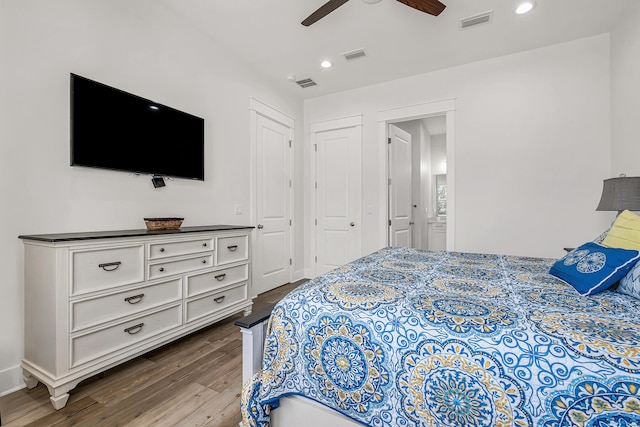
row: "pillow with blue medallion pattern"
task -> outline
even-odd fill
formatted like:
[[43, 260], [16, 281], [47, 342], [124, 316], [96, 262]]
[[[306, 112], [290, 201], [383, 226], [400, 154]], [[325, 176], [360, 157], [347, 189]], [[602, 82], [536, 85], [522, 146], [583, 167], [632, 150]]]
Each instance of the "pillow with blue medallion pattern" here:
[[635, 298], [640, 299], [640, 262], [637, 262], [633, 268], [620, 280], [620, 284], [616, 290], [621, 293], [631, 296]]
[[591, 295], [609, 288], [627, 274], [640, 258], [640, 252], [636, 250], [631, 250], [616, 248], [611, 248], [592, 242], [588, 242], [575, 249], [553, 264], [549, 273], [570, 284], [582, 295]]

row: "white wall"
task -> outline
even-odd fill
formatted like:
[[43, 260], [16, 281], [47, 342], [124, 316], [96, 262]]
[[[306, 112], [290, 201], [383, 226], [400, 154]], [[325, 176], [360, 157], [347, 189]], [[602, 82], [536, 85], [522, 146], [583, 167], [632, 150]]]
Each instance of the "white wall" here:
[[445, 133], [440, 135], [432, 135], [431, 140], [431, 159], [432, 175], [447, 174], [446, 163], [446, 137]]
[[[0, 211], [0, 270], [3, 274], [0, 289], [0, 394], [21, 386], [21, 373], [18, 367], [23, 353], [23, 267], [22, 244], [16, 237], [21, 234], [144, 228], [143, 216], [184, 216], [184, 226], [211, 224], [249, 224], [251, 202], [249, 198], [249, 97], [254, 97], [293, 117], [297, 124], [296, 133], [302, 141], [302, 101], [278, 94], [272, 81], [266, 81], [172, 13], [152, 0], [64, 0], [1, 0], [0, 5], [0, 121], [0, 193], [2, 204]], [[205, 118], [206, 181], [169, 180], [165, 188], [154, 190], [148, 177], [135, 178], [125, 173], [69, 166], [69, 72], [79, 74]], [[302, 269], [302, 238], [301, 234], [297, 241], [298, 270]], [[243, 205], [244, 215], [234, 216], [234, 204]], [[299, 224], [303, 221], [301, 208], [295, 212]], [[301, 186], [295, 195], [302, 204]], [[296, 177], [302, 182], [301, 168], [297, 168]], [[297, 164], [302, 164], [300, 149]]]
[[[363, 113], [363, 206], [379, 206], [384, 203], [384, 194], [378, 194], [379, 175], [386, 173], [378, 168], [378, 112], [389, 109], [455, 98], [455, 181], [456, 187], [455, 250], [557, 257], [563, 254], [563, 247], [576, 245], [597, 236], [613, 219], [605, 213], [595, 211], [604, 178], [609, 177], [610, 171], [609, 34], [597, 36], [456, 67], [308, 100], [304, 104], [305, 124]], [[374, 209], [373, 213], [364, 215], [363, 252], [371, 252], [386, 244], [382, 225], [387, 218], [379, 218], [380, 209]]]
[[640, 2], [636, 1], [630, 3], [619, 21], [611, 32], [611, 105], [612, 113], [611, 119], [612, 127], [612, 178], [624, 172], [629, 176], [640, 176], [640, 85], [639, 81], [640, 71]]

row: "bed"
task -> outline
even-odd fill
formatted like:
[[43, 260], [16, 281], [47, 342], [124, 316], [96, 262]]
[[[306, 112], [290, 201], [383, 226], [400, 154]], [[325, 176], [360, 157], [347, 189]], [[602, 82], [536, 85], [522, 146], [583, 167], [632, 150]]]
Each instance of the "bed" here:
[[[565, 282], [547, 273], [555, 260], [499, 255], [427, 251], [403, 248], [385, 248], [301, 285], [278, 303], [272, 311], [265, 337], [262, 369], [254, 374], [243, 390], [243, 426], [265, 426], [280, 427], [286, 419], [290, 425], [327, 425], [410, 426], [538, 426], [625, 427], [640, 426], [640, 337], [639, 300], [611, 289], [585, 297]], [[303, 401], [319, 413], [298, 421], [277, 412]]]

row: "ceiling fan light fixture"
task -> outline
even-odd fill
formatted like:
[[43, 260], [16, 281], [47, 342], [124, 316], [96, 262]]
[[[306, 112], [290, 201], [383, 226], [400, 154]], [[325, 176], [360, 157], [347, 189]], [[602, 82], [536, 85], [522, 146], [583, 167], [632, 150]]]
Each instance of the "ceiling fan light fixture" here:
[[515, 11], [516, 14], [520, 15], [525, 14], [529, 12], [535, 8], [536, 4], [534, 1], [526, 1], [521, 3], [517, 6], [517, 7]]

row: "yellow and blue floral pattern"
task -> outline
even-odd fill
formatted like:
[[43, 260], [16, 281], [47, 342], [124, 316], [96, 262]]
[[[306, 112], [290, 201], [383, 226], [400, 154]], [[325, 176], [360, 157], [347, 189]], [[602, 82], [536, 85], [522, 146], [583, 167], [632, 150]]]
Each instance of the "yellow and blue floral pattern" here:
[[559, 338], [567, 347], [584, 356], [592, 359], [605, 360], [619, 369], [634, 373], [640, 373], [640, 329], [638, 329], [638, 323], [604, 316], [598, 316], [593, 313], [538, 313], [532, 316], [532, 320], [537, 323], [539, 327], [549, 335]]
[[550, 409], [541, 419], [541, 427], [632, 427], [640, 425], [640, 388], [637, 378], [621, 377], [614, 377], [608, 380], [604, 380], [593, 377], [586, 377], [575, 380], [568, 389], [552, 393], [548, 398], [545, 406]]
[[425, 251], [405, 248], [385, 248], [303, 284], [279, 302], [273, 312], [268, 329], [262, 370], [243, 393], [243, 426], [268, 427], [270, 410], [277, 407], [280, 398], [292, 394], [305, 396], [368, 426], [418, 426], [441, 427], [481, 426], [592, 427], [640, 427], [640, 322], [638, 318], [639, 300], [610, 290], [589, 297], [581, 296], [570, 286], [547, 273], [553, 260], [509, 256]]
[[412, 306], [422, 317], [428, 323], [444, 327], [452, 333], [466, 336], [470, 334], [481, 335], [495, 334], [505, 328], [514, 327], [518, 319], [518, 315], [504, 303], [497, 303], [493, 300], [478, 298], [474, 300], [459, 296], [445, 296], [429, 294], [415, 297], [412, 301]]
[[271, 332], [265, 339], [265, 346], [263, 357], [262, 390], [267, 392], [280, 386], [288, 373], [293, 371], [295, 367], [294, 360], [299, 350], [299, 346], [294, 335], [295, 330], [295, 326], [292, 320], [287, 317], [281, 307], [276, 307], [273, 311], [270, 320], [269, 328]]
[[371, 310], [376, 308], [383, 304], [390, 304], [404, 297], [405, 293], [402, 289], [389, 284], [361, 280], [359, 281], [346, 281], [330, 284], [325, 287], [321, 290], [326, 301], [337, 305], [344, 310], [353, 310], [358, 309]]
[[401, 396], [402, 410], [416, 425], [439, 426], [457, 426], [476, 427], [485, 426], [506, 427], [531, 425], [530, 416], [520, 408], [524, 402], [524, 396], [520, 387], [504, 373], [501, 364], [487, 353], [472, 351], [464, 342], [453, 340], [443, 343], [432, 340], [425, 340], [417, 348], [404, 354], [396, 383]]
[[389, 374], [386, 370], [385, 361], [386, 356], [383, 347], [372, 339], [371, 333], [367, 327], [361, 324], [355, 324], [348, 316], [329, 317], [321, 317], [316, 325], [309, 328], [304, 349], [308, 375], [318, 386], [319, 391], [336, 407], [347, 413], [367, 413], [374, 406], [384, 402], [389, 382]]

